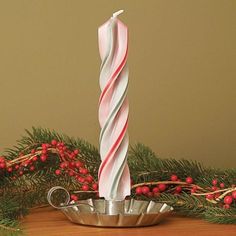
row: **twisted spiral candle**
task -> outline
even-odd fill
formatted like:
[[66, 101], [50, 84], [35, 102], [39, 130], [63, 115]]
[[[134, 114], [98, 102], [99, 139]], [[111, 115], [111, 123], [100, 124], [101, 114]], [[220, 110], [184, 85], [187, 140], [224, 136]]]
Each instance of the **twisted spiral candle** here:
[[100, 55], [102, 62], [100, 76], [100, 81], [101, 95], [99, 101], [99, 122], [101, 127], [100, 140], [100, 153], [102, 162], [100, 166], [98, 177], [99, 177], [99, 195], [107, 200], [123, 200], [128, 195], [130, 195], [130, 175], [127, 163], [127, 154], [129, 142], [127, 130], [129, 109], [127, 97], [128, 77], [127, 57], [128, 45], [128, 29], [117, 17], [122, 11], [118, 11], [104, 24], [98, 29]]

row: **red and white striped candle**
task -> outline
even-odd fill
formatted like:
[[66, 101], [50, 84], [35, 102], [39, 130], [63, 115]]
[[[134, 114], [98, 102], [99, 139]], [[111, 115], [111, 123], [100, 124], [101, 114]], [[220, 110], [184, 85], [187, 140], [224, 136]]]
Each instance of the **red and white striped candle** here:
[[130, 175], [127, 163], [127, 155], [129, 143], [128, 132], [127, 134], [128, 120], [129, 106], [127, 97], [128, 79], [127, 54], [128, 52], [128, 27], [118, 19], [118, 15], [124, 11], [122, 10], [113, 14], [113, 16], [98, 29], [99, 43], [99, 49], [101, 60], [100, 83], [101, 93], [99, 101], [99, 122], [101, 127], [100, 140], [100, 154], [102, 162], [100, 166], [98, 175], [99, 181], [99, 195], [107, 200], [123, 200], [126, 196], [130, 195]]

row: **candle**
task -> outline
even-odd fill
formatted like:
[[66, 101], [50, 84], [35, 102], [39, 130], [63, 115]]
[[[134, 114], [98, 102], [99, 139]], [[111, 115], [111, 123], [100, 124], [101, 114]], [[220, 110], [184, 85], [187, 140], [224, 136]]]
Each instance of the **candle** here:
[[128, 132], [127, 134], [129, 106], [127, 98], [128, 78], [127, 56], [128, 48], [128, 28], [116, 17], [124, 11], [122, 10], [113, 14], [111, 18], [98, 29], [99, 47], [100, 56], [102, 61], [100, 75], [100, 83], [101, 93], [99, 101], [99, 121], [101, 129], [100, 138], [100, 154], [102, 162], [100, 166], [98, 175], [99, 183], [99, 196], [103, 197], [107, 200], [113, 200], [118, 201], [123, 200], [126, 196], [130, 195], [130, 175], [127, 163], [127, 155], [129, 143]]

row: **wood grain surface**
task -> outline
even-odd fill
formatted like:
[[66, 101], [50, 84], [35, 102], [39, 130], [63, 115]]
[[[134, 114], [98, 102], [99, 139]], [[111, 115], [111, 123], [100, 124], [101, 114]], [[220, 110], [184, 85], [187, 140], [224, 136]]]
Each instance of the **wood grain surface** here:
[[61, 212], [48, 207], [45, 208], [43, 208], [32, 210], [31, 213], [27, 217], [22, 220], [22, 225], [24, 230], [28, 236], [74, 236], [78, 235], [83, 236], [148, 236], [155, 236], [159, 235], [164, 236], [216, 236], [220, 235], [231, 236], [236, 236], [236, 225], [227, 225], [211, 224], [199, 219], [189, 218], [178, 216], [171, 215], [158, 225], [149, 227], [135, 228], [125, 228], [121, 229], [107, 228], [101, 228], [82, 226], [71, 223]]

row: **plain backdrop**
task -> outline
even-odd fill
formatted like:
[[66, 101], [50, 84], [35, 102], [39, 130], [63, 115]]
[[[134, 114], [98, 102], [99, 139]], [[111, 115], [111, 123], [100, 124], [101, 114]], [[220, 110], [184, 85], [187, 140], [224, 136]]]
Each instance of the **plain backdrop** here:
[[97, 40], [97, 28], [107, 20], [116, 10], [123, 9], [126, 11], [119, 18], [129, 26], [129, 91], [130, 113], [129, 126], [130, 144], [141, 142], [149, 146], [161, 157], [185, 158], [202, 161], [208, 166], [223, 167], [235, 167], [236, 161], [236, 98], [235, 94], [236, 84], [236, 0], [124, 0], [120, 1], [108, 0], [91, 1], [69, 0], [0, 0], [0, 153], [7, 147], [12, 147], [24, 132], [25, 128], [30, 129], [33, 125], [57, 130], [70, 136], [81, 137], [97, 146], [100, 128], [98, 122], [98, 100], [100, 92], [98, 80], [100, 64]]

